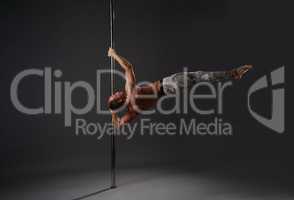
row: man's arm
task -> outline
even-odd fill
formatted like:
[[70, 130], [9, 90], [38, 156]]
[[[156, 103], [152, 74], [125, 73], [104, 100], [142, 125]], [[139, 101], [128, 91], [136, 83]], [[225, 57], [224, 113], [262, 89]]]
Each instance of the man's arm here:
[[120, 66], [124, 69], [125, 73], [126, 83], [125, 88], [128, 96], [130, 94], [135, 86], [136, 81], [134, 72], [132, 64], [130, 63], [124, 58], [120, 56], [116, 53], [114, 49], [110, 48], [109, 47], [108, 56], [110, 56], [111, 57], [120, 64]]
[[127, 112], [124, 116], [120, 118], [114, 113], [112, 113], [112, 121], [115, 126], [116, 127], [118, 128], [124, 125], [125, 124], [129, 123], [137, 117], [137, 113], [132, 111], [128, 111], [130, 112]]
[[120, 126], [125, 125], [123, 124], [127, 124], [131, 122], [137, 117], [137, 113], [132, 111], [130, 111], [126, 113], [120, 120]]

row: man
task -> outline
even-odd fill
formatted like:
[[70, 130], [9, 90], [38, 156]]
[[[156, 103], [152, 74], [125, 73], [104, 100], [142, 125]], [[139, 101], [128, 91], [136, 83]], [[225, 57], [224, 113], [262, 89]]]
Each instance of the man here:
[[[226, 80], [240, 80], [244, 74], [248, 72], [252, 67], [251, 65], [245, 65], [241, 67], [229, 71], [213, 72], [195, 71], [197, 72], [184, 72], [175, 74], [158, 81], [156, 81], [147, 85], [140, 86], [136, 86], [136, 80], [134, 71], [132, 65], [124, 58], [118, 55], [114, 49], [110, 48], [108, 52], [108, 56], [113, 58], [123, 69], [125, 73], [125, 80], [126, 78], [125, 88], [123, 91], [119, 91], [110, 96], [108, 102], [108, 106], [112, 113], [113, 124], [117, 127], [119, 127], [132, 121], [139, 115], [140, 111], [145, 111], [153, 107], [156, 103], [158, 99], [164, 95], [176, 94], [178, 88], [190, 87], [199, 82], [208, 81], [210, 82]], [[119, 118], [116, 113], [118, 109], [126, 105], [127, 111], [123, 117]], [[146, 98], [143, 98], [145, 94]]]

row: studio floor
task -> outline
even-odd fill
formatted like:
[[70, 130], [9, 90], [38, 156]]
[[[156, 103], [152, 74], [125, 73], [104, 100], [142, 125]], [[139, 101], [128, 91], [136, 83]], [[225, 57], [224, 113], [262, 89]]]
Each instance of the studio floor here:
[[33, 178], [30, 181], [23, 179], [18, 180], [17, 184], [9, 184], [1, 188], [0, 199], [10, 200], [14, 199], [47, 200], [76, 200], [80, 199], [91, 200], [103, 199], [104, 200], [148, 200], [152, 199], [165, 200], [188, 200], [192, 199], [211, 200], [229, 200], [262, 199], [273, 200], [282, 199], [289, 200], [294, 198], [293, 183], [291, 175], [289, 175], [286, 169], [278, 166], [267, 168], [251, 166], [233, 166], [229, 165], [217, 169], [212, 166], [205, 169], [200, 169], [177, 167], [166, 167], [127, 169], [122, 169], [118, 171], [118, 188], [109, 190], [107, 186], [109, 185], [108, 173], [96, 172], [64, 173], [61, 175], [53, 175], [41, 178]]

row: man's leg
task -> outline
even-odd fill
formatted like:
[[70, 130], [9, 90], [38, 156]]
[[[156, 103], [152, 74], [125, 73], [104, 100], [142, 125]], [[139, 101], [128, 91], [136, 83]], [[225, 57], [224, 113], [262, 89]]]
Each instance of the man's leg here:
[[193, 86], [193, 85], [198, 83], [199, 82], [213, 82], [229, 80], [238, 80], [242, 78], [244, 74], [248, 72], [252, 67], [251, 65], [247, 65], [228, 71], [206, 72], [202, 71], [190, 72], [184, 72], [172, 75], [172, 76], [163, 79], [162, 83], [165, 94], [175, 94], [177, 91], [177, 89], [186, 89]]
[[190, 86], [190, 84], [194, 84], [200, 82], [214, 82], [218, 81], [231, 80], [232, 78], [231, 73], [230, 75], [229, 71], [220, 71], [212, 72], [198, 71], [196, 72], [188, 72], [188, 74], [184, 77], [182, 78], [186, 78]]
[[183, 77], [188, 79], [188, 83], [190, 82], [194, 83], [196, 82], [207, 81], [212, 82], [230, 80], [238, 80], [242, 78], [252, 67], [251, 65], [245, 65], [238, 68], [230, 70], [231, 71], [225, 71], [207, 72], [202, 71], [194, 72], [189, 72], [187, 75], [187, 77]]

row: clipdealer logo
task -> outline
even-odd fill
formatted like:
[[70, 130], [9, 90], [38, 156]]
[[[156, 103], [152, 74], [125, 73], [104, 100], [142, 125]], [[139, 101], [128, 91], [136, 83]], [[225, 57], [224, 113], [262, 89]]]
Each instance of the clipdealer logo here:
[[[283, 66], [278, 69], [271, 72], [270, 81], [267, 80], [269, 80], [267, 76], [264, 76], [257, 80], [250, 88], [248, 92], [248, 109], [251, 115], [259, 122], [265, 126], [275, 131], [280, 134], [285, 132], [285, 90], [283, 87], [279, 87], [280, 85], [285, 83], [285, 67]], [[268, 89], [269, 87], [274, 89], [271, 89], [272, 94], [271, 117], [270, 119], [265, 118], [265, 117], [260, 115], [253, 110], [251, 106], [251, 99], [250, 97], [255, 93], [263, 89]], [[271, 85], [273, 87], [270, 87], [270, 83]], [[277, 86], [278, 88], [274, 88]]]
[[[92, 110], [96, 106], [96, 111], [100, 114], [110, 114], [107, 110], [102, 110], [100, 103], [100, 82], [102, 74], [111, 73], [106, 70], [97, 70], [97, 83], [96, 91], [88, 82], [82, 81], [74, 82], [72, 83], [67, 81], [63, 82], [57, 79], [62, 77], [63, 74], [61, 70], [53, 70], [49, 66], [43, 69], [45, 70], [35, 69], [27, 69], [17, 74], [12, 81], [10, 91], [11, 101], [14, 107], [20, 112], [27, 115], [50, 114], [64, 114], [65, 122], [65, 127], [71, 127], [72, 123], [72, 114], [83, 116]], [[286, 82], [285, 81], [285, 68], [284, 66], [271, 72], [270, 81], [268, 81], [268, 76], [265, 75], [253, 83], [249, 89], [247, 97], [247, 104], [249, 113], [251, 114], [253, 118], [263, 125], [278, 133], [285, 133], [285, 88], [277, 87]], [[43, 77], [44, 83], [44, 106], [33, 108], [29, 108], [22, 104], [19, 98], [19, 87], [23, 79], [29, 77], [33, 77], [35, 76]], [[271, 116], [269, 119], [257, 113], [252, 107], [252, 95], [264, 89], [268, 89], [273, 87], [272, 92]], [[217, 88], [206, 82], [201, 82], [194, 88], [194, 92], [199, 86], [205, 86], [209, 88], [211, 92], [211, 96], [203, 95], [197, 95], [191, 94], [186, 96], [191, 99], [191, 97], [212, 99], [210, 98], [216, 98], [218, 106], [218, 114], [223, 114], [222, 108], [223, 100], [223, 92], [225, 88], [232, 85], [231, 81], [223, 85], [219, 83]], [[87, 93], [87, 103], [81, 108], [75, 107], [72, 103], [72, 93], [78, 88], [83, 88]], [[193, 103], [190, 105], [196, 113], [203, 115], [208, 115], [216, 112], [213, 110], [205, 111], [199, 110]], [[160, 100], [157, 109], [162, 113], [181, 113], [177, 112], [165, 111], [161, 106], [165, 98], [176, 98], [167, 96]], [[180, 109], [180, 101], [176, 101], [176, 108], [172, 109], [172, 111]], [[115, 70], [115, 74], [123, 78], [124, 74]], [[64, 102], [62, 102], [62, 96], [64, 96]], [[53, 102], [54, 108], [52, 105]]]

